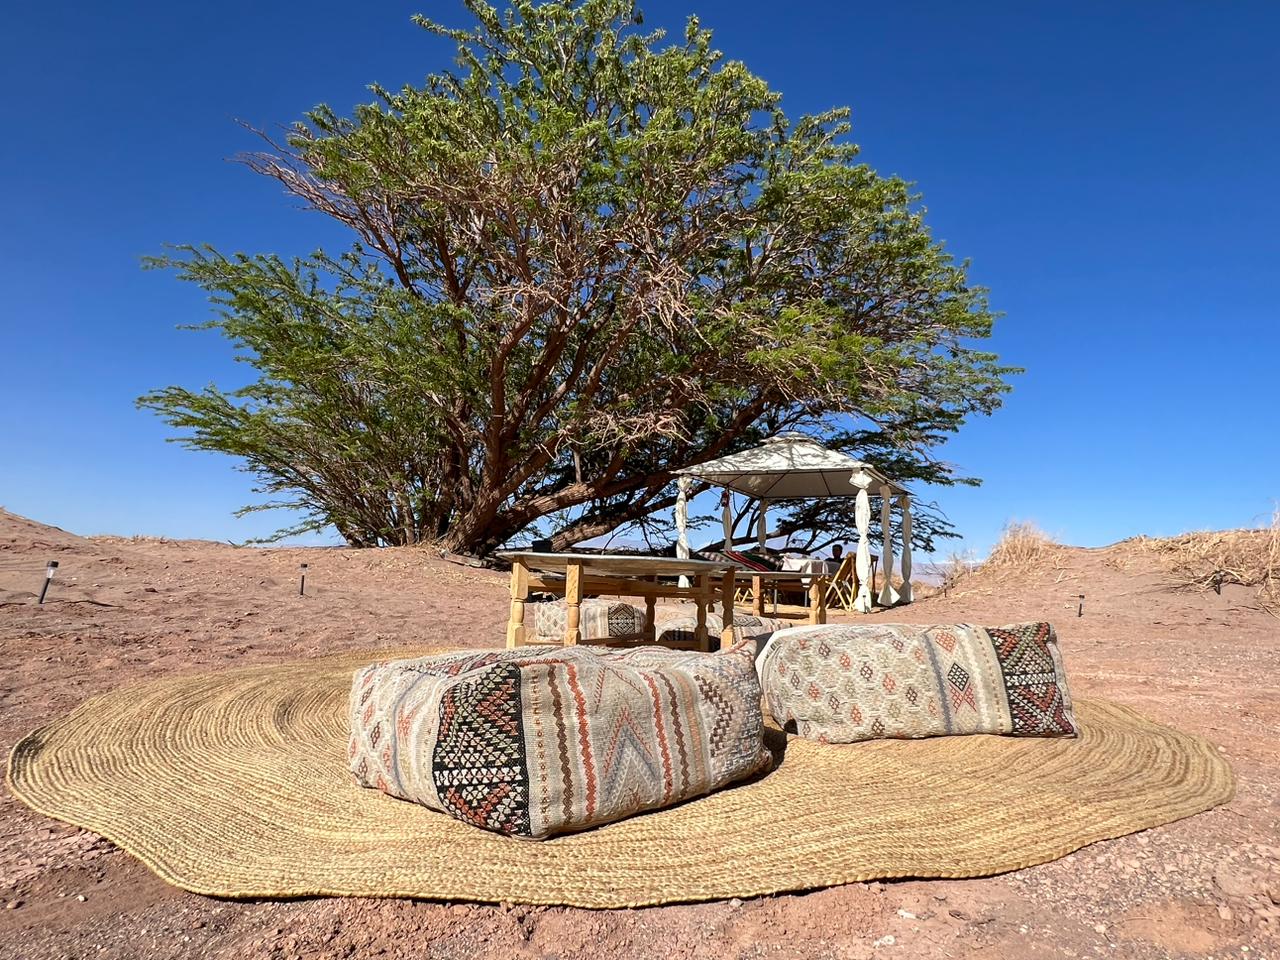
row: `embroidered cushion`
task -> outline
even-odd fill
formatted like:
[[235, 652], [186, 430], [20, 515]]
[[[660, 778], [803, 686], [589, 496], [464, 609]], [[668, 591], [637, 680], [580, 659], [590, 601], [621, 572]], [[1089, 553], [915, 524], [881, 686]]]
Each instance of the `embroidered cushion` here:
[[[644, 635], [644, 610], [634, 605], [617, 600], [587, 599], [580, 604], [579, 631], [584, 642], [615, 639], [638, 639]], [[532, 611], [530, 643], [563, 644], [567, 626], [567, 603], [562, 599], [528, 604], [527, 609]]]
[[506, 651], [461, 653], [369, 665], [355, 673], [350, 699], [349, 765], [359, 783], [499, 833], [538, 838], [608, 822], [698, 796], [761, 771], [771, 760], [764, 746], [760, 690], [751, 644], [720, 653], [704, 654], [645, 647], [620, 650], [590, 647], [527, 647]]
[[767, 706], [775, 721], [784, 728], [791, 723], [802, 737], [840, 744], [878, 738], [908, 738], [977, 733], [1052, 737], [1075, 736], [1078, 731], [1053, 626], [1042, 622], [989, 628], [969, 625], [831, 625], [785, 629], [773, 634], [757, 662]]
[[[738, 644], [745, 640], [760, 641], [776, 631], [793, 625], [794, 621], [760, 617], [735, 612], [733, 618], [733, 643]], [[692, 643], [695, 639], [697, 622], [694, 616], [679, 616], [657, 625], [657, 643], [662, 644], [677, 642]], [[718, 613], [708, 612], [707, 617], [708, 633], [713, 642], [718, 642], [722, 629], [722, 618]]]

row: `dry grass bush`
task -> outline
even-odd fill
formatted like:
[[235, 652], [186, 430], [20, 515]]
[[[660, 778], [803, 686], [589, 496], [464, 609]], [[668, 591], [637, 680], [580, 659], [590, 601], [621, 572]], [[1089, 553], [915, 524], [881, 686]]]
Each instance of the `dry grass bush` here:
[[941, 572], [941, 581], [933, 591], [931, 595], [941, 594], [946, 595], [955, 589], [973, 573], [977, 566], [970, 553], [953, 552], [949, 556]]
[[974, 587], [973, 575], [980, 571], [1000, 579], [1014, 572], [1025, 574], [1049, 567], [1056, 570], [1061, 568], [1061, 547], [1055, 541], [1032, 523], [1023, 521], [1012, 521], [1006, 525], [1001, 537], [986, 560], [978, 563], [971, 552], [952, 553], [941, 567], [941, 581], [937, 586], [918, 596], [947, 595], [953, 592], [967, 592]]
[[1269, 528], [1195, 532], [1169, 538], [1137, 537], [1117, 545], [1115, 564], [1123, 568], [1134, 554], [1153, 556], [1179, 587], [1198, 590], [1219, 589], [1225, 583], [1257, 588], [1257, 600], [1262, 609], [1280, 618], [1280, 508], [1277, 508]]
[[1012, 521], [1005, 526], [1001, 538], [981, 566], [984, 571], [999, 574], [1015, 570], [1023, 574], [1049, 565], [1056, 569], [1061, 565], [1061, 546], [1048, 535], [1032, 523], [1025, 521]]

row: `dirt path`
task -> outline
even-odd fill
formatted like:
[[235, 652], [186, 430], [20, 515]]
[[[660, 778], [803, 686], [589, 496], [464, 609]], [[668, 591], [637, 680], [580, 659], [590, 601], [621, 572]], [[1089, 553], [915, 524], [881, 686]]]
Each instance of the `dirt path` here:
[[[1239, 777], [1238, 795], [1231, 805], [1171, 826], [1085, 848], [1055, 863], [989, 879], [858, 884], [799, 895], [625, 911], [338, 899], [238, 903], [199, 897], [168, 886], [107, 841], [33, 814], [6, 793], [0, 800], [0, 957], [430, 958], [779, 957], [793, 958], [946, 957], [1280, 957], [1280, 747], [1280, 622], [1257, 609], [1249, 591], [1227, 587], [1222, 595], [1174, 593], [1148, 566], [1119, 564], [1120, 552], [1064, 548], [1028, 577], [976, 575], [947, 597], [929, 599], [877, 619], [998, 623], [1047, 618], [1057, 625], [1075, 694], [1113, 699], [1218, 742]], [[497, 645], [505, 622], [505, 578], [429, 560], [413, 550], [245, 549], [212, 543], [77, 537], [0, 511], [0, 746], [6, 753], [18, 738], [93, 694], [145, 678], [227, 664], [280, 661], [348, 648], [372, 649], [403, 644]], [[48, 559], [61, 562], [48, 604], [39, 608], [33, 600]], [[300, 562], [309, 563], [307, 597], [296, 595]]]

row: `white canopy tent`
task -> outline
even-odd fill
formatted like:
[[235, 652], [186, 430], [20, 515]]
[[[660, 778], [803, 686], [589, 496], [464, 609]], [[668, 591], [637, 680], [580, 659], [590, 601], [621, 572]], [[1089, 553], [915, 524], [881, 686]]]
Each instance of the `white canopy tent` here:
[[[678, 496], [675, 514], [678, 534], [677, 555], [687, 559], [690, 555], [687, 532], [689, 492], [698, 479], [759, 500], [757, 539], [760, 549], [765, 548], [767, 504], [772, 500], [855, 497], [854, 518], [859, 537], [856, 556], [858, 587], [855, 608], [861, 612], [871, 611], [869, 526], [871, 514], [869, 497], [873, 493], [881, 495], [882, 555], [883, 582], [877, 600], [884, 606], [911, 602], [910, 497], [908, 491], [868, 464], [828, 448], [801, 433], [783, 433], [754, 448], [694, 466], [674, 471], [678, 479]], [[892, 504], [895, 498], [901, 511], [903, 554], [901, 562], [902, 589], [897, 591], [891, 582], [894, 562], [890, 530]], [[726, 496], [723, 517], [725, 549], [732, 548], [732, 508]]]

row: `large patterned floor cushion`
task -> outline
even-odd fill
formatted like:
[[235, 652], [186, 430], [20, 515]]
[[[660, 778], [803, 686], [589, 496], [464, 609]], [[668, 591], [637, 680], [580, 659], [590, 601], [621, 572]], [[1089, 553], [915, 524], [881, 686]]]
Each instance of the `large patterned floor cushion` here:
[[844, 743], [877, 738], [913, 738], [957, 734], [998, 734], [1047, 737], [1075, 736], [1078, 731], [1055, 634], [1051, 624], [1040, 622], [1005, 626], [872, 624], [801, 627], [775, 632], [760, 656], [758, 666], [768, 709], [780, 727], [794, 723], [797, 734], [823, 742]]
[[[644, 609], [618, 600], [588, 599], [580, 604], [579, 629], [583, 642], [639, 637], [644, 634]], [[533, 635], [528, 642], [562, 644], [567, 630], [567, 603], [562, 599], [528, 604], [527, 609], [532, 611], [531, 625]]]
[[495, 652], [462, 653], [369, 665], [355, 672], [350, 699], [350, 765], [358, 783], [509, 836], [540, 838], [609, 822], [695, 797], [761, 771], [771, 762], [764, 745], [760, 687], [751, 644], [719, 653], [694, 653], [646, 647], [617, 650], [595, 647], [528, 647]]
[[[735, 645], [745, 640], [762, 640], [776, 631], [794, 625], [795, 621], [760, 617], [735, 612], [733, 618], [733, 640]], [[694, 642], [697, 624], [696, 616], [683, 615], [660, 623], [657, 627], [657, 642], [661, 644], [673, 642]], [[707, 617], [708, 634], [714, 643], [718, 643], [722, 630], [722, 618], [718, 613], [708, 612]]]

